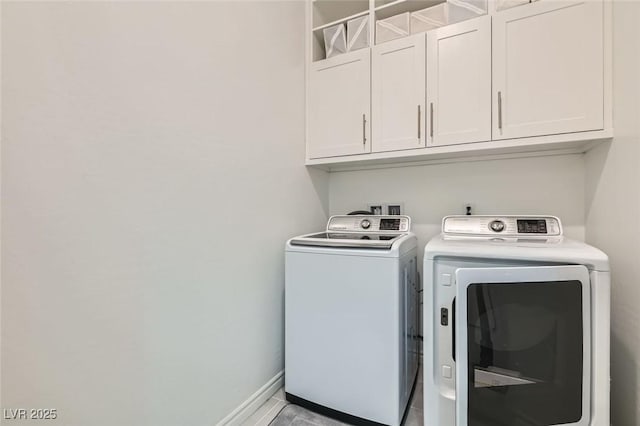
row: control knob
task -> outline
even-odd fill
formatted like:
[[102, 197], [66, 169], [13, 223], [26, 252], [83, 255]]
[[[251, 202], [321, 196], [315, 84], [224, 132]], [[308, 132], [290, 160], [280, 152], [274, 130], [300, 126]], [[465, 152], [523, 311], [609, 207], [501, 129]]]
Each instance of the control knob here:
[[505, 225], [503, 221], [499, 220], [495, 220], [491, 222], [490, 222], [489, 226], [492, 231], [497, 232], [501, 232], [505, 229]]

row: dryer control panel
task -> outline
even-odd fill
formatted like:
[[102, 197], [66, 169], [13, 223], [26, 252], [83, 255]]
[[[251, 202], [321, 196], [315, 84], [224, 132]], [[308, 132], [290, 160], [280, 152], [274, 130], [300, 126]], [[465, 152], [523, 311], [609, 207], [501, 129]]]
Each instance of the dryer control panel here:
[[327, 231], [381, 233], [389, 232], [398, 233], [405, 233], [410, 231], [410, 224], [411, 220], [408, 216], [400, 215], [343, 215], [341, 216], [332, 216], [327, 225]]
[[552, 216], [478, 216], [448, 216], [444, 218], [442, 227], [443, 233], [453, 235], [480, 236], [521, 237], [537, 237], [562, 236], [562, 228], [559, 218]]

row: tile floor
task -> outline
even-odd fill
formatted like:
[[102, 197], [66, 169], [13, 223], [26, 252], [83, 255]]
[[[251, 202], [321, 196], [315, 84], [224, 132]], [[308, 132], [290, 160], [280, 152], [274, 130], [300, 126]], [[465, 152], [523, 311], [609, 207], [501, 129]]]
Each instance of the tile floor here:
[[[268, 400], [250, 417], [243, 423], [243, 426], [267, 426], [278, 414], [284, 406], [288, 404], [285, 398], [284, 389], [281, 388]], [[418, 375], [418, 381], [410, 405], [409, 412], [405, 420], [404, 426], [423, 426], [423, 388], [422, 373], [420, 368]], [[333, 421], [331, 424], [335, 424]]]

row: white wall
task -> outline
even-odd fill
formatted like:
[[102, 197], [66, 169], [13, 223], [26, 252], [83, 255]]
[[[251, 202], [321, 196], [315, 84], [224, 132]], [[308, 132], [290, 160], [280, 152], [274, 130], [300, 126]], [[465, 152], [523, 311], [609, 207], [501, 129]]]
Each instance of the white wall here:
[[324, 227], [327, 213], [327, 175], [304, 168], [304, 51], [302, 2], [2, 2], [2, 234], [2, 408], [58, 408], [59, 420], [48, 425], [213, 425], [283, 369], [283, 245], [287, 237]]
[[591, 151], [586, 155], [586, 238], [588, 242], [599, 247], [609, 255], [612, 269], [612, 346], [611, 350], [612, 400], [612, 423], [616, 426], [634, 426], [640, 424], [640, 95], [640, 1], [616, 1], [614, 5], [614, 121], [615, 137], [613, 142]]
[[420, 251], [432, 236], [440, 232], [442, 217], [452, 214], [464, 214], [465, 203], [470, 202], [474, 207], [474, 214], [552, 214], [560, 217], [568, 235], [578, 239], [584, 239], [584, 164], [582, 154], [513, 159], [482, 161], [334, 173], [330, 174], [330, 214], [344, 214], [350, 211], [366, 209], [367, 203], [378, 202], [404, 202], [405, 214], [412, 216], [414, 232], [418, 235]]

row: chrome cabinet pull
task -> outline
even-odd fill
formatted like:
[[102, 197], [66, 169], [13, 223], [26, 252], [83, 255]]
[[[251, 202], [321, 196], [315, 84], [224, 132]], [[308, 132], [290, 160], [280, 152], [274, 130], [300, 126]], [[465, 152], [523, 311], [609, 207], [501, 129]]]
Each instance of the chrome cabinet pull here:
[[417, 130], [418, 138], [418, 142], [420, 142], [421, 136], [421, 105], [418, 105], [417, 109], [418, 111], [418, 132]]
[[363, 128], [363, 145], [366, 145], [366, 114], [363, 114], [362, 118]]
[[502, 120], [502, 98], [501, 91], [498, 91], [498, 126], [499, 130], [502, 130], [503, 125]]
[[430, 136], [433, 140], [434, 132], [434, 124], [433, 126], [434, 120], [434, 106], [433, 102], [431, 103], [430, 104]]

